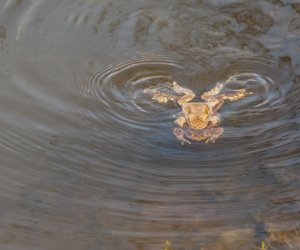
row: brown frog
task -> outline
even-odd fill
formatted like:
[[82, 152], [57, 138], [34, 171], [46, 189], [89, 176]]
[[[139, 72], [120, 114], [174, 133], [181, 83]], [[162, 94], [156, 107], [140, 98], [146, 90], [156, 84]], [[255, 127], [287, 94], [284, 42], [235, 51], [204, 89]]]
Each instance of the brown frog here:
[[223, 88], [223, 84], [219, 83], [212, 89], [200, 95], [204, 102], [189, 102], [195, 98], [195, 93], [191, 90], [180, 86], [174, 81], [170, 89], [177, 94], [185, 94], [180, 96], [155, 89], [148, 89], [143, 92], [152, 94], [152, 99], [160, 103], [166, 103], [170, 101], [178, 103], [182, 108], [180, 113], [175, 122], [178, 127], [174, 128], [173, 132], [176, 137], [182, 144], [186, 143], [190, 144], [190, 141], [198, 141], [213, 142], [220, 137], [224, 130], [223, 128], [219, 127], [220, 123], [220, 117], [217, 112], [224, 103], [225, 100], [236, 101], [241, 99], [251, 93], [247, 93], [245, 89], [238, 90], [234, 93], [228, 94], [222, 94], [220, 93]]

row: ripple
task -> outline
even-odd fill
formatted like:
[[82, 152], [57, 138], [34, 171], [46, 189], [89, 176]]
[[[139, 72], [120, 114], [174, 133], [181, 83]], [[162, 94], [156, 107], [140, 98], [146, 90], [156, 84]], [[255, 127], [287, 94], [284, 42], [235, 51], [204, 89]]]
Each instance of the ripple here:
[[150, 96], [143, 93], [144, 89], [158, 85], [167, 86], [175, 79], [182, 79], [183, 72], [183, 68], [170, 58], [158, 57], [150, 57], [143, 59], [138, 59], [123, 63], [115, 66], [111, 66], [102, 71], [96, 72], [87, 79], [80, 83], [77, 87], [87, 99], [91, 99], [96, 103], [98, 107], [105, 110], [106, 114], [97, 110], [89, 110], [90, 114], [96, 119], [101, 120], [107, 115], [106, 119], [110, 119], [113, 123], [136, 128], [143, 129], [154, 127], [160, 123], [171, 122], [174, 108], [170, 110], [169, 106], [164, 106], [156, 103], [151, 100]]
[[231, 75], [226, 83], [231, 84], [240, 84], [240, 86], [245, 88], [254, 93], [254, 96], [258, 97], [257, 103], [251, 103], [251, 106], [255, 108], [268, 106], [269, 107], [285, 102], [286, 94], [291, 87], [286, 81], [289, 79], [282, 79], [281, 76], [283, 69], [280, 69], [280, 65], [275, 61], [268, 58], [257, 57], [250, 59], [244, 59], [238, 60], [232, 64], [233, 72], [232, 70]]
[[[251, 6], [237, 1], [209, 4], [205, 0], [183, 3], [142, 1], [130, 4], [117, 1], [82, 0], [58, 1], [39, 0], [35, 1], [5, 0], [1, 11], [0, 48], [9, 45], [10, 51], [0, 60], [12, 69], [0, 77], [2, 81], [0, 94], [2, 131], [0, 137], [2, 208], [0, 212], [4, 222], [0, 232], [7, 247], [14, 248], [17, 244], [27, 249], [35, 249], [42, 245], [49, 249], [71, 248], [78, 249], [144, 249], [161, 249], [165, 240], [171, 240], [175, 249], [204, 249], [239, 248], [224, 241], [234, 234], [240, 239], [248, 238], [252, 241], [246, 249], [250, 249], [273, 231], [289, 231], [299, 228], [299, 191], [300, 99], [299, 76], [293, 70], [297, 70], [297, 53], [290, 55], [297, 44], [297, 32], [299, 20], [290, 6], [286, 9], [269, 1]], [[241, 88], [253, 93], [238, 102], [225, 103], [219, 111], [224, 134], [213, 144], [197, 143], [181, 146], [172, 133], [175, 118], [181, 108], [173, 103], [157, 104], [143, 90], [154, 88], [168, 89], [173, 80], [197, 93], [195, 101], [200, 101], [200, 95], [220, 82], [225, 84], [223, 91], [230, 93]], [[141, 57], [127, 61], [123, 60], [145, 52]], [[155, 56], [145, 51], [173, 56]], [[220, 245], [205, 247], [206, 242]]]
[[[294, 82], [292, 75], [285, 72], [290, 72], [289, 65], [283, 64], [270, 58], [256, 57], [250, 58], [231, 58], [229, 62], [223, 71], [224, 85], [224, 91], [231, 91], [237, 89], [244, 88], [248, 92], [253, 93], [241, 101], [224, 104], [221, 110], [222, 121], [225, 131], [223, 138], [231, 139], [230, 144], [235, 143], [246, 142], [250, 148], [264, 151], [268, 149], [266, 142], [272, 139], [268, 136], [273, 136], [272, 140], [281, 144], [283, 138], [279, 135], [284, 132], [294, 123], [291, 119], [292, 114], [289, 96], [293, 88]], [[288, 141], [290, 137], [284, 139]]]
[[[177, 160], [185, 161], [188, 153], [190, 164], [198, 158], [185, 149], [178, 148], [172, 138], [172, 130], [174, 118], [180, 110], [173, 103], [162, 105], [157, 103], [144, 93], [145, 89], [156, 87], [166, 88], [175, 80], [184, 86], [189, 82], [183, 66], [179, 65], [175, 58], [171, 58], [159, 56], [152, 56], [133, 60], [116, 65], [112, 65], [103, 70], [97, 71], [78, 83], [75, 90], [80, 97], [85, 99], [84, 104], [92, 122], [100, 123], [103, 130], [107, 129], [106, 136], [110, 133], [108, 129], [115, 131], [119, 130], [127, 138], [136, 136], [136, 142], [139, 146], [147, 141], [152, 146], [159, 144], [160, 152], [172, 155], [179, 150], [181, 154], [176, 156]], [[289, 79], [283, 79], [281, 69], [276, 61], [261, 57], [233, 59], [222, 69], [224, 73], [219, 81], [224, 83], [224, 92], [230, 92], [240, 89], [244, 89], [251, 94], [244, 99], [237, 102], [225, 104], [220, 111], [225, 132], [222, 138], [232, 146], [246, 140], [251, 143], [247, 138], [256, 138], [261, 134], [268, 135], [268, 131], [282, 126], [289, 115], [286, 105], [287, 94], [293, 85]], [[199, 90], [204, 86], [193, 84], [192, 89], [200, 96]], [[206, 150], [202, 143], [196, 143], [196, 148], [202, 145], [201, 149], [207, 152], [212, 148], [206, 145]], [[273, 116], [267, 115], [269, 112], [273, 112]], [[274, 117], [278, 118], [276, 122], [272, 121]], [[151, 138], [144, 132], [152, 134]], [[215, 83], [210, 83], [209, 86], [213, 87]], [[109, 129], [104, 123], [109, 123]], [[145, 159], [150, 155], [144, 154]]]
[[[106, 226], [116, 234], [131, 237], [159, 237], [163, 233], [169, 237], [180, 236], [180, 232], [171, 229], [184, 221], [187, 226], [196, 230], [185, 232], [187, 237], [205, 237], [197, 233], [198, 221], [202, 227], [208, 228], [207, 237], [215, 234], [214, 229], [224, 230], [223, 223], [228, 221], [228, 216], [235, 214], [237, 225], [243, 220], [253, 220], [256, 204], [260, 204], [261, 215], [263, 214], [273, 196], [274, 190], [280, 190], [283, 194], [274, 199], [283, 199], [292, 193], [289, 186], [281, 170], [284, 151], [289, 150], [289, 155], [284, 163], [289, 166], [288, 175], [298, 171], [291, 164], [297, 160], [296, 146], [300, 141], [299, 135], [295, 133], [295, 119], [291, 116], [292, 101], [295, 97], [290, 98], [290, 89], [295, 85], [291, 79], [282, 77], [282, 70], [275, 61], [264, 58], [236, 58], [218, 69], [222, 72], [218, 81], [206, 84], [190, 82], [183, 66], [174, 58], [157, 56], [137, 59], [111, 66], [82, 78], [74, 90], [76, 95], [82, 99], [82, 115], [92, 129], [90, 138], [93, 138], [93, 155], [98, 155], [101, 159], [101, 167], [93, 162], [93, 175], [85, 175], [86, 183], [101, 182], [119, 192], [115, 197], [101, 204], [101, 209], [110, 205], [110, 212], [106, 213], [107, 218], [113, 218], [117, 215], [119, 220]], [[174, 104], [162, 105], [156, 103], [143, 93], [143, 89], [171, 84], [173, 80], [194, 90], [199, 97], [204, 88], [210, 89], [218, 82], [223, 82], [225, 92], [243, 88], [253, 93], [241, 101], [225, 104], [220, 111], [224, 133], [220, 139], [214, 144], [195, 143], [182, 147], [173, 135], [174, 117], [180, 110]], [[116, 199], [123, 201], [119, 205], [123, 210], [114, 209]], [[123, 221], [131, 221], [126, 227], [120, 227]], [[129, 207], [135, 207], [136, 211], [132, 213]], [[138, 223], [133, 222], [135, 217], [140, 218]], [[159, 224], [158, 229], [151, 223]]]
[[268, 76], [263, 76], [259, 74], [255, 73], [242, 73], [236, 74], [231, 76], [226, 82], [225, 80], [224, 86], [228, 88], [246, 89], [247, 93], [252, 93], [257, 98], [250, 98], [255, 99], [248, 103], [250, 107], [257, 108], [266, 105], [270, 105], [276, 101], [276, 102], [280, 101], [280, 93], [274, 90], [276, 82]]

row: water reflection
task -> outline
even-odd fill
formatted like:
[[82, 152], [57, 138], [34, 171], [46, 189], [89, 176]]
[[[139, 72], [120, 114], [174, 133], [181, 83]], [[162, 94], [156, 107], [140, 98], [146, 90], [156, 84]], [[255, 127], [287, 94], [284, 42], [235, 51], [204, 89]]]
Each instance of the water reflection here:
[[[292, 249], [299, 247], [299, 154], [299, 109], [299, 5], [291, 1], [261, 1], [257, 3], [241, 1], [153, 1], [134, 1], [129, 3], [93, 0], [85, 1], [24, 1], [6, 0], [0, 6], [0, 117], [1, 124], [0, 143], [1, 168], [0, 249], [161, 249], [166, 241], [171, 241], [173, 249], [253, 249], [264, 241], [269, 248]], [[198, 97], [219, 82], [223, 82], [227, 91], [244, 88], [254, 93], [241, 101], [225, 104], [220, 111], [224, 133], [215, 144], [194, 143], [190, 145], [181, 146], [173, 135], [174, 117], [181, 110], [176, 104], [159, 105], [142, 91], [158, 84], [170, 83], [174, 80], [193, 90]]]

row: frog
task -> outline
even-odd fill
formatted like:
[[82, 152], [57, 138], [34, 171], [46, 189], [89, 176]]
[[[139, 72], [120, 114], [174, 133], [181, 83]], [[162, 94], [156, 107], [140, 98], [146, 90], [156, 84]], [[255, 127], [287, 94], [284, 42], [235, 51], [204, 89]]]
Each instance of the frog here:
[[183, 146], [186, 143], [191, 145], [191, 141], [203, 141], [206, 143], [213, 143], [223, 134], [224, 130], [220, 125], [221, 119], [217, 111], [221, 108], [225, 101], [237, 101], [252, 93], [242, 89], [237, 90], [233, 93], [220, 93], [224, 87], [224, 83], [218, 83], [211, 89], [205, 92], [201, 96], [202, 101], [194, 102], [193, 100], [197, 95], [190, 89], [180, 86], [177, 82], [173, 81], [169, 87], [175, 94], [157, 89], [145, 90], [146, 93], [151, 93], [152, 99], [159, 103], [165, 104], [171, 101], [174, 102], [181, 107], [181, 111], [177, 116], [174, 122], [177, 126], [173, 129], [173, 133]]
[[175, 121], [176, 126], [173, 130], [173, 133], [178, 140], [183, 144], [186, 143], [191, 144], [190, 140], [195, 141], [205, 141], [206, 143], [211, 142], [215, 142], [223, 132], [223, 128], [219, 128], [220, 121], [220, 117], [218, 113], [217, 114], [218, 107], [213, 104], [209, 102], [188, 102], [182, 104], [182, 110], [181, 112]]

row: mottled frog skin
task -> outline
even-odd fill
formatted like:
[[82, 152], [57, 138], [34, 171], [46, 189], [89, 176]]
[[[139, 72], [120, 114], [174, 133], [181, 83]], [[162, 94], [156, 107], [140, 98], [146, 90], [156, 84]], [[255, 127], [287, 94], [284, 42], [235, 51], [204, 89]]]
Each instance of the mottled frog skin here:
[[145, 89], [144, 92], [150, 94], [155, 101], [163, 104], [172, 101], [181, 106], [181, 111], [175, 121], [177, 127], [173, 129], [173, 132], [176, 137], [182, 144], [186, 143], [190, 144], [193, 141], [205, 141], [206, 143], [210, 142], [214, 143], [222, 134], [224, 130], [223, 128], [219, 127], [221, 121], [218, 113], [217, 112], [222, 106], [226, 100], [231, 101], [237, 101], [252, 93], [247, 93], [245, 89], [241, 89], [229, 94], [222, 94], [223, 84], [218, 82], [215, 87], [201, 95], [202, 102], [191, 102], [196, 96], [192, 90], [182, 87], [174, 81], [170, 87], [171, 91], [177, 94], [166, 93], [156, 89]]

